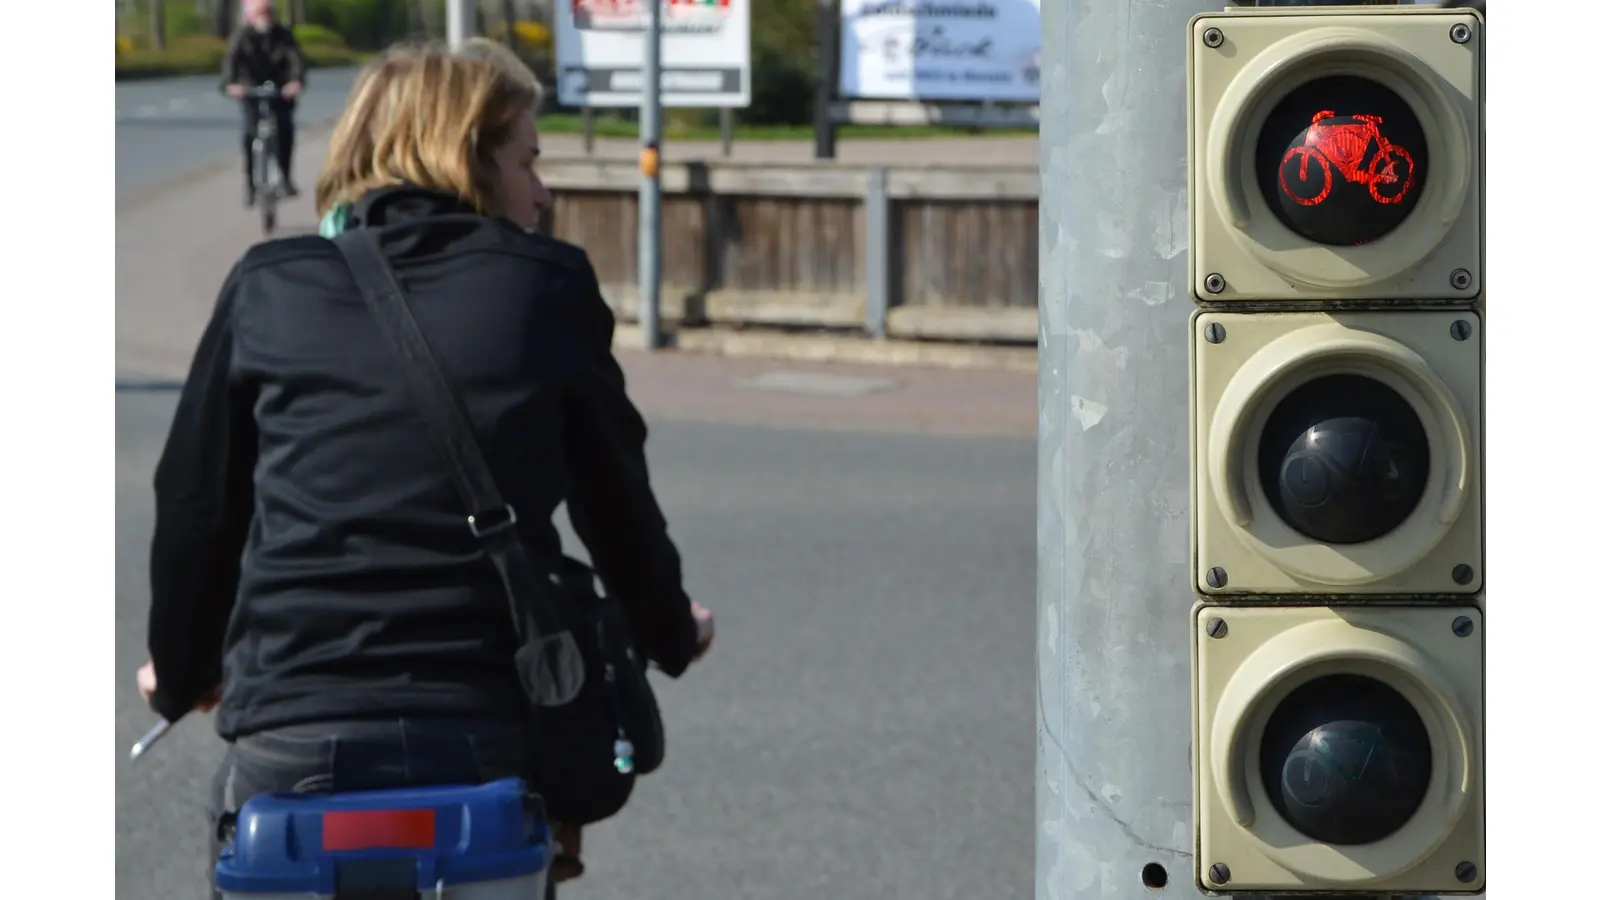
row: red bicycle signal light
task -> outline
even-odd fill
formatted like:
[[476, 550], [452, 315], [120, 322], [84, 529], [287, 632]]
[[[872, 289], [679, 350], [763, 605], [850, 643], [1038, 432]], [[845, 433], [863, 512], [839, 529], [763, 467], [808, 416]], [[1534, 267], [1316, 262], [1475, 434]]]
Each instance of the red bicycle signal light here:
[[[1331, 109], [1316, 113], [1306, 133], [1306, 143], [1288, 149], [1279, 167], [1279, 183], [1285, 195], [1303, 206], [1315, 206], [1325, 201], [1332, 191], [1334, 170], [1347, 182], [1366, 186], [1373, 201], [1384, 204], [1399, 203], [1408, 196], [1415, 182], [1414, 160], [1406, 149], [1387, 140], [1381, 130], [1382, 118], [1378, 116], [1356, 115], [1350, 117], [1358, 124], [1320, 124], [1336, 115]], [[1311, 179], [1308, 170], [1313, 164], [1321, 168], [1321, 179]], [[1306, 190], [1317, 180], [1322, 183], [1313, 190]]]
[[1406, 100], [1384, 85], [1366, 78], [1342, 75], [1313, 80], [1288, 93], [1265, 115], [1256, 155], [1257, 181], [1270, 210], [1283, 225], [1300, 237], [1331, 247], [1355, 246], [1377, 240], [1399, 228], [1411, 214], [1427, 177], [1428, 148], [1422, 124]]

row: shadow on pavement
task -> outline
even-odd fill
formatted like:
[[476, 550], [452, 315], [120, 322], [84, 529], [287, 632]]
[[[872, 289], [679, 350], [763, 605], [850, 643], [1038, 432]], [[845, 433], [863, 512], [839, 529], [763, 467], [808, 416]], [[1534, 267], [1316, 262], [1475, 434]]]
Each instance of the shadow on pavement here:
[[218, 118], [205, 118], [174, 116], [166, 117], [139, 117], [119, 118], [116, 123], [117, 128], [157, 130], [242, 130], [238, 117]]

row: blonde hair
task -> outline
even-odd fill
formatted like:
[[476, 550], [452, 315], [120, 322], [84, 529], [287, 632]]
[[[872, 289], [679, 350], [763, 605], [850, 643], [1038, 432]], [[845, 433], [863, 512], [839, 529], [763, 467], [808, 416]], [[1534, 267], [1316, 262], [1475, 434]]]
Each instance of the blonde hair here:
[[393, 46], [365, 68], [357, 80], [332, 135], [315, 193], [317, 213], [325, 216], [337, 206], [354, 203], [370, 190], [405, 183], [458, 195], [485, 214], [498, 214], [501, 209], [492, 155], [504, 144], [523, 113], [538, 110], [544, 92], [537, 78], [507, 47], [485, 39], [473, 39], [454, 53], [436, 44]]

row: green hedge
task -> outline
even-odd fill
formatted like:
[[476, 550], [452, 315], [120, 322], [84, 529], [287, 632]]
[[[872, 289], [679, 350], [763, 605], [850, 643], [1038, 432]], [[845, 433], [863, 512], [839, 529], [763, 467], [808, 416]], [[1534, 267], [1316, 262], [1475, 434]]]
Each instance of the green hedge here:
[[[165, 51], [137, 49], [118, 54], [116, 58], [116, 80], [127, 80], [198, 74], [220, 74], [227, 43], [218, 39], [195, 36], [172, 43]], [[303, 45], [302, 50], [310, 67], [336, 67], [360, 64], [367, 56], [346, 48], [327, 45]]]
[[342, 35], [330, 28], [322, 25], [311, 23], [294, 25], [292, 30], [296, 41], [304, 48], [312, 47], [345, 49], [348, 45]]
[[[409, 4], [398, 0], [306, 0], [305, 7], [307, 21], [337, 32], [349, 46], [360, 50], [377, 51], [406, 36], [413, 22], [407, 8]], [[434, 5], [434, 19], [440, 23], [444, 22], [444, 3], [440, 0], [427, 0]]]

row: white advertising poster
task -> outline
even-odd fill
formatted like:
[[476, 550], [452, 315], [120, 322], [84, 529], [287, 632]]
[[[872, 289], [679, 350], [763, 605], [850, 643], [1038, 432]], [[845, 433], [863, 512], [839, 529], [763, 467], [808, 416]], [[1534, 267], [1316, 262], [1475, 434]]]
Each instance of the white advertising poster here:
[[842, 98], [915, 101], [964, 101], [1039, 102], [1039, 55], [1041, 47], [1040, 0], [841, 0], [840, 65], [839, 94]]
[[[662, 9], [661, 88], [663, 106], [688, 108], [747, 107], [750, 101], [750, 3], [760, 0], [659, 0]], [[568, 107], [638, 107], [643, 83], [644, 34], [648, 12], [645, 0], [557, 0], [555, 40], [559, 102]]]

